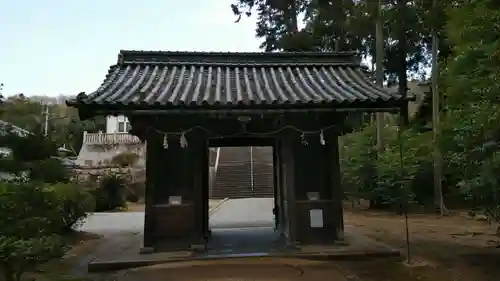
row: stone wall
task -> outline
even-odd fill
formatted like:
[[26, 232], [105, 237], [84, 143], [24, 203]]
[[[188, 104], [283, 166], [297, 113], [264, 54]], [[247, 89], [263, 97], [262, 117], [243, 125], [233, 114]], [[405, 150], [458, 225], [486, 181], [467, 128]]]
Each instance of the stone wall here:
[[84, 167], [92, 167], [109, 166], [113, 157], [124, 152], [131, 152], [139, 155], [139, 159], [137, 166], [145, 166], [145, 144], [140, 141], [138, 137], [125, 133], [110, 134], [104, 133], [90, 133], [84, 132], [83, 139], [83, 143], [75, 163], [77, 166]]
[[139, 143], [125, 144], [127, 143], [115, 144], [95, 144], [83, 143], [75, 163], [77, 166], [86, 167], [90, 167], [109, 166], [113, 157], [120, 154], [124, 152], [129, 152], [136, 153], [140, 157], [138, 163], [137, 161], [137, 166], [145, 166], [145, 144]]

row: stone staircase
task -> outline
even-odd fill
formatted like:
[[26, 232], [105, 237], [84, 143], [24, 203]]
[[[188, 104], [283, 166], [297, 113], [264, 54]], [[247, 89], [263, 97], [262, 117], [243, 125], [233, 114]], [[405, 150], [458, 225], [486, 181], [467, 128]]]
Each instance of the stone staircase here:
[[[271, 147], [237, 147], [220, 147], [218, 167], [215, 176], [215, 181], [212, 190], [211, 198], [215, 199], [232, 198], [230, 199], [256, 197], [260, 198], [265, 197], [273, 197], [273, 172], [272, 149]], [[252, 186], [252, 167], [251, 154], [253, 157], [253, 189]]]

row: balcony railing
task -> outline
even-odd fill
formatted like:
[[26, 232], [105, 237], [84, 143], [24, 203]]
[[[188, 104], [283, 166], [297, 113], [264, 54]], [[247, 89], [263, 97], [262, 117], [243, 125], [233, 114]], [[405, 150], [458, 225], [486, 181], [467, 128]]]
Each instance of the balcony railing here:
[[138, 137], [127, 133], [110, 133], [112, 134], [104, 133], [90, 133], [84, 132], [84, 137], [83, 142], [87, 144], [137, 144], [141, 142]]

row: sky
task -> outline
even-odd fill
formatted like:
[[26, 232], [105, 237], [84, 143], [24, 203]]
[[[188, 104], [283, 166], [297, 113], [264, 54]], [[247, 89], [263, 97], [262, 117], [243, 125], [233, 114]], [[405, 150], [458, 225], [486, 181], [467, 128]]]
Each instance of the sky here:
[[182, 1], [166, 0], [16, 0], [0, 0], [0, 83], [4, 84], [3, 95], [8, 96], [23, 93], [28, 96], [33, 95], [57, 96], [62, 95], [75, 95], [81, 92], [89, 93], [97, 89], [104, 78], [110, 65], [116, 63], [119, 51], [123, 49], [134, 50], [189, 51], [259, 51], [259, 40], [255, 38], [255, 19], [245, 17], [238, 23], [234, 23], [236, 18], [232, 13], [230, 5], [235, 0], [186, 0]]

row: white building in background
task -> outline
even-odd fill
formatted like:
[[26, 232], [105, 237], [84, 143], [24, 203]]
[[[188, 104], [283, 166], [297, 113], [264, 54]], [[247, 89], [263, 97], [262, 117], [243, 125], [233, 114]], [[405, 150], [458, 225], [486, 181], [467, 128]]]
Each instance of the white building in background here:
[[141, 166], [145, 164], [145, 145], [141, 142], [139, 138], [128, 133], [131, 128], [129, 120], [123, 115], [117, 116], [108, 116], [106, 119], [106, 132], [90, 133], [84, 132], [82, 146], [75, 162], [77, 166], [84, 167], [97, 167], [110, 166], [113, 157], [124, 152], [130, 152], [138, 154], [141, 158], [136, 165]]
[[118, 133], [128, 133], [131, 129], [131, 125], [129, 121], [126, 116], [120, 115], [118, 116], [108, 116], [106, 120], [106, 132], [107, 134]]

